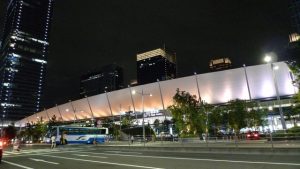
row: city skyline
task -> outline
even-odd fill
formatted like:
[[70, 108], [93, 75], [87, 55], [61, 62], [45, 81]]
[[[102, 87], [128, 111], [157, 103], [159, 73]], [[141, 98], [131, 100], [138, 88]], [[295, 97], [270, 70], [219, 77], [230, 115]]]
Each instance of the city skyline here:
[[[190, 75], [194, 72], [203, 73], [209, 71], [209, 61], [214, 58], [223, 57], [229, 57], [232, 61], [234, 67], [240, 67], [244, 64], [253, 65], [262, 63], [264, 53], [272, 51], [278, 54], [280, 60], [284, 60], [283, 53], [285, 47], [288, 43], [288, 37], [291, 28], [289, 18], [287, 1], [274, 1], [268, 0], [263, 2], [259, 1], [217, 1], [191, 2], [169, 1], [161, 2], [157, 1], [145, 2], [134, 1], [128, 2], [96, 2], [88, 3], [81, 1], [56, 1], [56, 6], [54, 10], [54, 22], [52, 33], [50, 53], [48, 65], [49, 73], [47, 79], [46, 105], [52, 105], [65, 102], [66, 100], [76, 98], [79, 93], [79, 80], [81, 75], [96, 67], [115, 62], [124, 68], [125, 80], [125, 87], [131, 79], [136, 79], [136, 65], [135, 58], [137, 53], [161, 47], [165, 44], [169, 48], [177, 52], [178, 77]], [[77, 81], [78, 87], [74, 85]]]

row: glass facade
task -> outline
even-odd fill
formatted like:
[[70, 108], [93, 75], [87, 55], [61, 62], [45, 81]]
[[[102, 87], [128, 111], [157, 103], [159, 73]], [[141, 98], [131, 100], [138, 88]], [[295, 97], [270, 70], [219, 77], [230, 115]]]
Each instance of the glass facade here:
[[13, 121], [21, 119], [36, 112], [40, 111], [41, 107], [41, 97], [43, 93], [43, 85], [45, 77], [49, 44], [49, 34], [53, 8], [53, 0], [8, 0], [6, 4], [6, 12], [2, 42], [0, 50], [0, 97], [1, 107], [0, 105], [2, 121]]
[[139, 85], [155, 82], [158, 80], [162, 81], [165, 80], [172, 79], [176, 78], [176, 58], [175, 54], [168, 52], [164, 49], [159, 48], [154, 50], [143, 53], [137, 55], [137, 80]]
[[289, 8], [291, 16], [291, 21], [293, 29], [293, 31], [298, 33], [299, 35], [300, 33], [300, 0], [291, 0], [290, 6]]
[[83, 98], [86, 96], [91, 96], [99, 94], [116, 90], [123, 88], [124, 81], [123, 78], [123, 69], [115, 64], [112, 64], [102, 67], [100, 71], [95, 71], [82, 76], [81, 78], [80, 85], [80, 97]]

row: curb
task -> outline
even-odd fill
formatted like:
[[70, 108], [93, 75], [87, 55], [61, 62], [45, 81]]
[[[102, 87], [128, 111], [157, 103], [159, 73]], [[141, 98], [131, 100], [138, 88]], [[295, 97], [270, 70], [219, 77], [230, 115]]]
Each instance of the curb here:
[[157, 147], [151, 146], [153, 147], [133, 146], [114, 146], [100, 145], [102, 146], [97, 146], [98, 148], [110, 150], [122, 150], [139, 151], [143, 151], [164, 152], [175, 152], [196, 153], [204, 153], [235, 154], [263, 154], [282, 155], [300, 155], [300, 148], [251, 148], [244, 148], [246, 147], [241, 148], [237, 147], [238, 148], [228, 147]]

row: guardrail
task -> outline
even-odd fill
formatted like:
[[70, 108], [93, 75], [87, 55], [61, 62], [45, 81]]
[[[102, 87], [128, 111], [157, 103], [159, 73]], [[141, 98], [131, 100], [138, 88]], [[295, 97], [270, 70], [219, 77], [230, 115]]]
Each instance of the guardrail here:
[[207, 147], [211, 148], [218, 147], [231, 148], [229, 147], [236, 148], [268, 148], [272, 149], [277, 148], [300, 148], [300, 136], [296, 136], [274, 137], [271, 135], [263, 135], [258, 138], [260, 139], [247, 139], [247, 137], [243, 135], [235, 136], [229, 136], [209, 137], [205, 138], [201, 137], [186, 138], [170, 137], [161, 137], [155, 138], [157, 137], [146, 136], [145, 144], [144, 144], [142, 135], [134, 136], [134, 140], [132, 144], [130, 138], [120, 141], [116, 142], [112, 141], [111, 144], [119, 144], [130, 145], [135, 144], [133, 145], [149, 146], [149, 147], [153, 146], [174, 147]]

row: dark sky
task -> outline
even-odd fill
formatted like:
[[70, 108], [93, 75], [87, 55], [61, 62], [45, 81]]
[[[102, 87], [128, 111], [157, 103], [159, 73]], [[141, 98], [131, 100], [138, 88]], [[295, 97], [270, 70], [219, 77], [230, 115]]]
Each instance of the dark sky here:
[[209, 59], [221, 57], [230, 57], [235, 67], [241, 66], [242, 64], [251, 65], [262, 63], [262, 58], [265, 52], [276, 52], [281, 58], [285, 56], [281, 53], [288, 42], [288, 35], [290, 31], [290, 23], [288, 11], [288, 0], [185, 0], [130, 0], [126, 1], [122, 0], [56, 0], [51, 34], [50, 53], [48, 60], [48, 73], [45, 97], [48, 104], [61, 103], [70, 98], [76, 98], [79, 94], [79, 81], [80, 75], [85, 73], [89, 70], [111, 63], [116, 63], [124, 68], [125, 78], [125, 83], [136, 78], [136, 65], [135, 61], [137, 53], [163, 46], [163, 44], [177, 53], [178, 70], [179, 76], [191, 75], [194, 71], [201, 72], [208, 72]]

